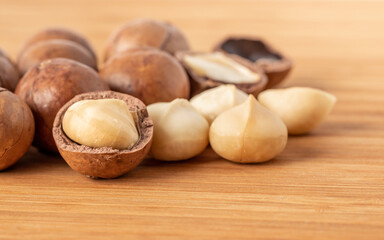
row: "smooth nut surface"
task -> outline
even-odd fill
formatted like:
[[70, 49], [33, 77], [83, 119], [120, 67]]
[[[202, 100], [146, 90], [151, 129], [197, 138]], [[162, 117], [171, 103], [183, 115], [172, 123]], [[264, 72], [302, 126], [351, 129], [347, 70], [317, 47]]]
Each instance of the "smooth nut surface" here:
[[9, 91], [3, 88], [0, 88], [0, 170], [8, 168], [16, 162], [26, 153], [32, 142], [34, 134], [34, 121], [32, 113], [27, 105], [18, 97]]
[[[128, 172], [137, 166], [144, 158], [147, 154], [151, 145], [153, 133], [153, 122], [149, 117], [144, 103], [138, 99], [129, 95], [110, 91], [103, 91], [99, 92], [93, 92], [81, 94], [76, 96], [63, 106], [57, 114], [54, 123], [52, 131], [57, 146], [61, 155], [72, 169], [82, 174], [96, 178], [116, 178]], [[64, 115], [71, 106], [77, 102], [85, 100], [97, 100], [100, 99], [115, 99], [123, 101], [128, 107], [130, 112], [134, 112], [134, 120], [137, 127], [139, 138], [130, 148], [120, 149], [109, 147], [91, 147], [74, 142], [64, 133], [62, 124]]]
[[169, 103], [156, 103], [148, 106], [148, 112], [154, 123], [154, 134], [153, 141], [150, 152], [150, 155], [155, 158], [160, 160], [171, 161], [183, 160], [191, 158], [201, 153], [208, 146], [208, 137], [209, 125], [205, 118], [198, 113], [186, 99], [176, 99]]
[[229, 85], [223, 85], [205, 91], [193, 97], [190, 102], [195, 109], [206, 118], [210, 124], [218, 115], [227, 110], [244, 102], [248, 97], [248, 95], [242, 91], [238, 89], [233, 85], [227, 84]]
[[213, 122], [210, 128], [209, 139], [211, 146], [216, 153], [222, 157], [233, 162], [248, 163], [264, 162], [273, 158], [277, 155], [285, 148], [287, 141], [287, 129], [283, 122], [274, 114], [257, 102], [253, 95], [249, 95], [248, 99], [243, 103], [224, 112], [217, 117]]
[[57, 58], [58, 59], [47, 60], [42, 62], [31, 69], [25, 74], [18, 84], [15, 93], [25, 101], [31, 109], [34, 115], [36, 124], [36, 132], [34, 141], [34, 145], [41, 150], [52, 152], [58, 152], [52, 136], [52, 128], [55, 116], [61, 107], [68, 101], [78, 94], [88, 92], [104, 90], [108, 90], [108, 86], [100, 78], [98, 74], [94, 69], [73, 60]]
[[7, 89], [11, 91], [14, 91], [19, 80], [19, 74], [17, 69], [13, 63], [5, 56], [4, 57], [0, 56], [0, 87], [6, 88]]
[[135, 122], [127, 104], [123, 101], [118, 99], [99, 99], [97, 100], [83, 100], [75, 103], [65, 112], [62, 123], [64, 133], [72, 140], [80, 144], [92, 147], [109, 147], [117, 149], [127, 149], [133, 146], [138, 141], [139, 137]]
[[184, 62], [197, 74], [203, 77], [207, 77], [215, 80], [227, 83], [255, 83], [260, 81], [260, 75], [252, 71], [248, 68], [235, 61], [222, 53], [218, 52], [208, 53], [189, 55], [184, 55]]
[[248, 61], [236, 55], [219, 52], [208, 53], [190, 52], [177, 52], [175, 56], [177, 58], [187, 71], [190, 77], [191, 87], [191, 92], [192, 96], [200, 93], [208, 89], [225, 84], [233, 84], [238, 88], [248, 94], [257, 94], [263, 90], [264, 90], [268, 80], [262, 69]]
[[53, 28], [48, 28], [38, 32], [32, 36], [28, 39], [26, 41], [21, 48], [19, 52], [18, 59], [20, 58], [20, 57], [28, 48], [37, 43], [49, 40], [59, 39], [63, 40], [67, 40], [78, 44], [87, 49], [94, 59], [96, 63], [97, 61], [96, 55], [94, 50], [85, 37], [79, 33], [73, 30], [59, 27], [51, 27]]
[[331, 111], [336, 101], [336, 97], [324, 91], [316, 89], [304, 87], [291, 87], [293, 88], [281, 89], [273, 89], [267, 90], [259, 94], [258, 98], [260, 103], [280, 117], [288, 128], [288, 133], [293, 135], [298, 134], [304, 134], [311, 131], [324, 121]]
[[71, 41], [59, 39], [53, 39], [39, 42], [31, 46], [23, 52], [20, 56], [17, 63], [19, 69], [22, 75], [26, 73], [29, 69], [33, 67], [37, 64], [44, 60], [52, 59], [57, 58], [64, 58], [74, 60], [89, 66], [94, 69], [97, 69], [97, 63], [95, 59], [87, 49], [76, 43]]
[[104, 57], [104, 61], [106, 61], [115, 54], [131, 49], [139, 47], [153, 47], [167, 52], [173, 54], [177, 51], [184, 51], [189, 50], [189, 45], [187, 40], [180, 30], [171, 24], [156, 20], [150, 19], [136, 19], [125, 24], [113, 32], [107, 42]]
[[129, 94], [138, 98], [146, 104], [151, 104], [157, 102], [164, 102], [171, 101], [176, 98], [189, 98], [190, 92], [190, 84], [186, 72], [177, 60], [168, 53], [152, 48], [137, 48], [139, 49], [130, 50], [116, 55], [107, 61], [104, 66], [100, 71], [101, 78], [107, 82], [112, 90]]

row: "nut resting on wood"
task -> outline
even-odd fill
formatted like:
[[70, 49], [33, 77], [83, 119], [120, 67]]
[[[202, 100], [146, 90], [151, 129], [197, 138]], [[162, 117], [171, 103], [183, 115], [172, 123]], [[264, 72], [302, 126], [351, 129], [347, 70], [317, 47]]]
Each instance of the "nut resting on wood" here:
[[[56, 116], [53, 128], [53, 135], [58, 148], [61, 155], [72, 169], [82, 174], [95, 178], [116, 178], [126, 173], [135, 167], [144, 159], [150, 148], [152, 140], [153, 130], [153, 121], [149, 118], [145, 104], [138, 99], [129, 95], [110, 91], [79, 94], [62, 107]], [[88, 106], [82, 108], [82, 104], [87, 104]]]
[[312, 88], [302, 87], [291, 87], [293, 88], [281, 89], [273, 89], [267, 90], [259, 94], [258, 98], [260, 103], [280, 117], [288, 128], [288, 133], [292, 135], [303, 134], [307, 133], [311, 131], [325, 120], [325, 119], [331, 111], [337, 100], [336, 97], [324, 91]]
[[15, 163], [26, 153], [32, 142], [35, 128], [33, 116], [31, 111], [27, 105], [17, 96], [4, 88], [0, 88], [0, 170], [6, 169]]

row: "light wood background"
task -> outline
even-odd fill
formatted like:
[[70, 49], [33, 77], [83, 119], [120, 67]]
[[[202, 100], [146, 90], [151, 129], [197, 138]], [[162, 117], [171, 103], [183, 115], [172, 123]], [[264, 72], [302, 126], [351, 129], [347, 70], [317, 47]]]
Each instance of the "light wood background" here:
[[221, 0], [159, 1], [151, 0], [132, 1], [70, 0], [65, 1], [37, 0], [32, 1], [0, 0], [0, 45], [14, 57], [24, 39], [42, 28], [58, 25], [73, 28], [87, 36], [100, 55], [109, 32], [127, 20], [139, 17], [151, 17], [170, 21], [183, 29], [195, 50], [209, 50], [213, 44], [228, 34], [250, 34], [263, 36], [295, 60], [295, 68], [284, 86], [299, 85], [317, 87], [335, 94], [339, 100], [331, 116], [310, 135], [290, 138], [286, 150], [273, 161], [264, 164], [244, 165], [234, 164], [221, 159], [209, 149], [196, 159], [178, 163], [166, 163], [148, 160], [129, 174], [114, 180], [93, 180], [82, 176], [71, 170], [61, 158], [41, 155], [33, 148], [16, 166], [0, 174], [0, 239], [235, 239], [384, 239], [384, 1], [356, 0], [352, 1], [302, 0], [283, 1]]

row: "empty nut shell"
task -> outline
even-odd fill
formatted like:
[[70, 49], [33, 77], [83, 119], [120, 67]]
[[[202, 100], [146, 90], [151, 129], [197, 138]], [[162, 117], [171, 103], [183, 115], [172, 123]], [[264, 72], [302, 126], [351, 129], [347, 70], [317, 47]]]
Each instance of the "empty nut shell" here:
[[[75, 97], [62, 107], [56, 116], [53, 128], [53, 135], [58, 148], [61, 155], [72, 169], [82, 174], [96, 178], [114, 178], [123, 175], [138, 165], [142, 161], [149, 151], [152, 140], [153, 130], [153, 121], [149, 118], [145, 105], [138, 99], [129, 95], [110, 91], [105, 91], [101, 92], [97, 92], [81, 94]], [[125, 150], [120, 150], [109, 147], [94, 148], [79, 144], [74, 142], [67, 137], [63, 131], [62, 126], [63, 117], [68, 108], [78, 101], [87, 100], [94, 100], [97, 99], [119, 99], [123, 101], [127, 104], [131, 111], [136, 113], [137, 118], [135, 119], [140, 137], [136, 144], [130, 148]]]
[[76, 43], [87, 49], [94, 59], [95, 62], [97, 62], [97, 58], [94, 50], [85, 37], [81, 35], [81, 34], [69, 29], [54, 27], [56, 28], [51, 28], [45, 29], [37, 33], [28, 39], [24, 44], [21, 49], [20, 49], [18, 58], [30, 47], [35, 44], [41, 42], [49, 40], [59, 39], [66, 40]]
[[261, 38], [241, 36], [236, 37], [229, 37], [225, 39], [220, 42], [214, 47], [214, 51], [221, 51], [232, 54], [235, 54], [255, 64], [263, 69], [268, 78], [268, 83], [266, 88], [270, 88], [280, 83], [286, 78], [292, 67], [292, 61], [281, 53], [273, 48], [266, 42]]
[[[267, 83], [267, 78], [262, 69], [248, 61], [236, 55], [217, 52], [211, 53], [187, 52], [177, 52], [175, 56], [181, 63], [187, 71], [189, 75], [191, 84], [191, 95], [193, 96], [208, 89], [225, 84], [232, 84], [246, 93], [256, 95], [263, 90], [264, 90]], [[192, 66], [192, 62], [188, 62], [188, 58], [195, 58], [196, 65]], [[236, 74], [233, 79], [227, 77]], [[244, 79], [238, 78], [245, 74]], [[200, 57], [204, 61], [198, 61]], [[254, 79], [250, 79], [251, 76], [254, 75]], [[219, 65], [215, 67], [213, 64]], [[209, 71], [211, 75], [206, 73]]]
[[97, 70], [97, 63], [94, 58], [87, 49], [76, 43], [71, 41], [59, 39], [54, 39], [36, 43], [24, 51], [24, 52], [19, 58], [17, 64], [21, 74], [25, 74], [28, 70], [37, 64], [44, 60], [56, 58], [62, 58], [71, 59], [79, 62], [89, 66]]
[[104, 61], [106, 61], [115, 54], [130, 49], [138, 47], [152, 47], [160, 49], [172, 54], [173, 54], [177, 51], [184, 51], [189, 50], [189, 45], [187, 40], [180, 30], [171, 24], [151, 19], [137, 19], [123, 25], [114, 32], [112, 34], [107, 42], [104, 57]]
[[8, 168], [16, 162], [26, 153], [32, 142], [34, 134], [34, 121], [32, 113], [28, 106], [17, 96], [3, 88], [0, 88], [0, 160], [0, 170]]
[[67, 59], [58, 58], [44, 61], [29, 70], [20, 81], [15, 92], [19, 96], [28, 104], [34, 114], [36, 125], [36, 131], [34, 143], [39, 149], [51, 152], [58, 152], [52, 136], [52, 128], [54, 120], [56, 114], [63, 105], [78, 94], [87, 92], [109, 90], [107, 84], [101, 80], [97, 72], [93, 69], [81, 63]]
[[189, 98], [190, 90], [190, 84], [186, 73], [183, 68], [177, 60], [169, 54], [154, 48], [138, 48], [117, 54], [108, 60], [100, 71], [101, 78], [107, 82], [112, 90], [129, 94], [138, 98], [148, 105], [157, 102], [166, 102], [171, 101], [176, 98]]

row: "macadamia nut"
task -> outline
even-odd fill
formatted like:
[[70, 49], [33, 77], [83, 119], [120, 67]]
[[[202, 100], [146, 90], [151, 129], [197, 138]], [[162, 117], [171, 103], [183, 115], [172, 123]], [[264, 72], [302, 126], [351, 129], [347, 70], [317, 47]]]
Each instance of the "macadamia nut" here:
[[264, 162], [273, 158], [285, 148], [287, 141], [287, 129], [283, 122], [274, 114], [257, 102], [253, 95], [249, 95], [248, 99], [243, 103], [220, 114], [213, 122], [210, 128], [209, 137], [211, 146], [217, 154], [226, 159], [234, 162], [247, 163]]
[[154, 123], [154, 133], [152, 145], [150, 151], [151, 156], [159, 160], [172, 161], [182, 160], [191, 158], [202, 152], [208, 146], [208, 137], [209, 125], [205, 118], [198, 113], [186, 99], [176, 99], [168, 103], [156, 103], [148, 106], [148, 112]]
[[201, 114], [206, 118], [210, 124], [218, 115], [227, 110], [242, 103], [247, 99], [248, 95], [242, 91], [238, 89], [233, 85], [221, 85], [221, 86], [210, 89], [203, 92], [193, 97], [190, 101], [193, 107]]
[[324, 91], [306, 87], [291, 87], [293, 88], [281, 89], [273, 89], [265, 91], [259, 94], [258, 98], [260, 103], [280, 117], [288, 128], [288, 133], [293, 135], [298, 134], [304, 134], [311, 131], [321, 123], [322, 123], [329, 114], [337, 100], [336, 97]]
[[134, 145], [138, 140], [139, 136], [132, 113], [129, 110], [128, 106], [124, 101], [117, 99], [99, 99], [97, 100], [84, 100], [77, 102], [70, 107], [68, 109], [64, 115], [62, 123], [63, 129], [66, 135], [72, 140], [80, 144], [92, 147], [111, 147], [117, 149], [128, 149]]

